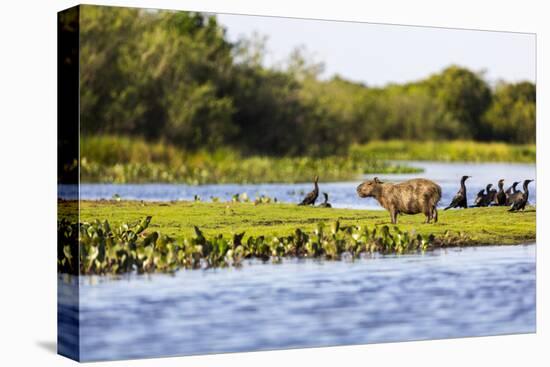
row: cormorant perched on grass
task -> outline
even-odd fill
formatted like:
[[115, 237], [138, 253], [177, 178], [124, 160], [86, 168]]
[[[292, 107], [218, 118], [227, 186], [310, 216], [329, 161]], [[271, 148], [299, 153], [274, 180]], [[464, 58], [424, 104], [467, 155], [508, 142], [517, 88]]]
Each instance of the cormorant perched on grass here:
[[521, 182], [515, 182], [504, 192], [508, 195], [512, 194], [516, 192], [517, 192], [516, 186]]
[[307, 194], [303, 200], [299, 205], [314, 205], [316, 200], [317, 200], [319, 191], [318, 180], [318, 176], [314, 176], [314, 190]]
[[460, 184], [460, 188], [457, 193], [454, 197], [449, 205], [443, 210], [446, 210], [452, 208], [466, 208], [468, 207], [467, 202], [467, 193], [466, 189], [465, 182], [468, 178], [471, 178], [471, 176], [462, 176]]
[[516, 186], [521, 182], [515, 182], [505, 191], [506, 197], [506, 205], [511, 205], [510, 197], [514, 194], [518, 192], [518, 191], [516, 188]]
[[328, 194], [324, 192], [322, 193], [325, 199], [323, 203], [322, 203], [317, 207], [326, 208], [332, 208], [331, 204], [329, 203], [328, 202]]
[[[487, 196], [488, 194], [487, 201], [487, 206], [491, 205], [493, 203], [497, 203], [496, 198], [497, 194], [497, 190], [495, 189], [490, 189], [489, 185], [487, 187]], [[490, 184], [491, 188], [492, 186], [492, 184]]]
[[478, 192], [475, 200], [473, 205], [474, 207], [478, 207], [482, 205], [479, 204], [484, 200], [485, 193], [485, 189], [483, 189]]
[[525, 180], [523, 184], [523, 192], [518, 191], [518, 192], [512, 194], [509, 199], [510, 199], [512, 207], [508, 210], [511, 211], [525, 210], [525, 207], [528, 201], [529, 193], [528, 188], [528, 184], [534, 180]]
[[499, 190], [496, 196], [496, 203], [498, 206], [502, 206], [506, 205], [507, 196], [503, 188], [504, 186], [504, 179], [500, 179], [498, 182], [498, 186]]
[[[479, 207], [485, 207], [489, 206], [492, 200], [493, 196], [493, 191], [491, 190], [492, 184], [488, 184], [485, 190], [482, 189], [477, 195], [476, 199], [474, 203], [474, 206]], [[494, 190], [495, 195], [496, 194], [496, 190]]]

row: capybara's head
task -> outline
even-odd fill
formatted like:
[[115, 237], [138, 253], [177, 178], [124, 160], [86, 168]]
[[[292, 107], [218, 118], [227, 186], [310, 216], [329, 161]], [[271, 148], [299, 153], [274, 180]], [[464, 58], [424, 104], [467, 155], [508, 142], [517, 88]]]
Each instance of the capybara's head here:
[[375, 196], [373, 195], [382, 183], [378, 178], [379, 177], [376, 177], [372, 180], [368, 180], [359, 185], [356, 190], [359, 197], [363, 198]]

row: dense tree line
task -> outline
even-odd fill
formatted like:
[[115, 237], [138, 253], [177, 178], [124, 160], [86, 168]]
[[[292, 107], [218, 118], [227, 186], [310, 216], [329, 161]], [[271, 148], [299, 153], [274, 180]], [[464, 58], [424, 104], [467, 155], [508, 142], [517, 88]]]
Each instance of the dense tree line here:
[[226, 146], [236, 147], [244, 152], [277, 155], [325, 155], [345, 152], [352, 143], [364, 143], [374, 139], [470, 139], [486, 141], [496, 140], [514, 143], [531, 143], [535, 141], [535, 86], [528, 82], [513, 84], [501, 83], [492, 89], [480, 74], [457, 66], [450, 66], [439, 73], [417, 82], [376, 88], [346, 80], [338, 76], [325, 80], [318, 78], [323, 65], [311, 62], [299, 48], [293, 53], [283, 68], [265, 68], [262, 62], [265, 45], [262, 40], [253, 38], [236, 43], [230, 43], [215, 16], [195, 13], [83, 6], [81, 13], [81, 127], [84, 134], [115, 134], [137, 136], [156, 141], [163, 140], [188, 150]]

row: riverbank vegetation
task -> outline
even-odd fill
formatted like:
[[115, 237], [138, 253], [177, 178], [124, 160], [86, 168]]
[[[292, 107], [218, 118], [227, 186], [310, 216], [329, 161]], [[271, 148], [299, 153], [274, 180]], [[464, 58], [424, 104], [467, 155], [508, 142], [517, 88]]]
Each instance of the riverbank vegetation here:
[[[242, 157], [323, 157], [348, 156], [350, 146], [394, 139], [421, 141], [461, 140], [498, 141], [514, 144], [535, 144], [535, 85], [529, 82], [489, 84], [482, 72], [452, 65], [437, 73], [413, 82], [376, 87], [335, 75], [325, 76], [323, 63], [311, 57], [307, 49], [297, 48], [284, 60], [269, 68], [265, 65], [264, 58], [269, 47], [262, 36], [248, 36], [236, 42], [229, 40], [223, 27], [214, 15], [189, 12], [158, 11], [147, 9], [84, 6], [80, 9], [80, 91], [80, 126], [82, 136], [108, 135], [140, 138], [155, 145], [169, 144], [185, 152], [215, 152], [226, 148]], [[147, 168], [127, 166], [120, 169], [133, 179], [133, 171]], [[92, 165], [100, 162], [83, 148], [82, 153]], [[151, 171], [164, 171], [151, 165]]]
[[[533, 206], [523, 213], [510, 213], [503, 207], [481, 208], [441, 212], [438, 224], [423, 225], [423, 216], [401, 216], [398, 227], [390, 226], [388, 212], [375, 210], [331, 209], [304, 207], [288, 204], [241, 202], [222, 203], [188, 202], [82, 201], [80, 209], [81, 232], [81, 272], [86, 273], [124, 272], [129, 270], [154, 271], [171, 271], [181, 267], [224, 266], [240, 263], [243, 259], [253, 257], [279, 260], [286, 256], [300, 256], [339, 260], [342, 255], [356, 257], [363, 253], [401, 253], [453, 246], [480, 245], [508, 245], [535, 241], [536, 232], [535, 225], [536, 212]], [[78, 230], [71, 216], [74, 210], [70, 202], [59, 202], [60, 267], [70, 266], [68, 258], [78, 253], [66, 247], [78, 242]], [[132, 264], [141, 264], [137, 269], [121, 264], [133, 255]], [[100, 264], [95, 264], [96, 256]]]
[[494, 142], [456, 141], [417, 141], [392, 140], [388, 141], [372, 141], [366, 144], [351, 147], [351, 154], [361, 157], [370, 157], [374, 159], [387, 160], [406, 160], [456, 162], [503, 162], [526, 163], [535, 163], [536, 159], [536, 146], [533, 144], [527, 144], [517, 145]]
[[[425, 251], [433, 247], [456, 245], [466, 241], [465, 237], [448, 235], [440, 239], [404, 232], [395, 227], [384, 226], [371, 229], [366, 227], [352, 226], [344, 227], [337, 221], [327, 226], [320, 222], [313, 231], [308, 233], [297, 228], [292, 234], [285, 236], [249, 236], [243, 241], [244, 232], [236, 233], [229, 237], [219, 235], [208, 237], [195, 225], [193, 235], [178, 241], [157, 231], [146, 232], [151, 220], [150, 216], [131, 224], [125, 223], [115, 228], [107, 221], [95, 221], [91, 223], [83, 223], [79, 226], [62, 220], [58, 225], [58, 230], [61, 234], [58, 251], [58, 271], [68, 273], [75, 273], [79, 267], [80, 274], [111, 274], [131, 272], [172, 272], [182, 268], [194, 269], [215, 267], [240, 266], [244, 259], [272, 260], [279, 263], [283, 257], [318, 258], [330, 260], [339, 260], [343, 255], [353, 259], [368, 253], [404, 253], [414, 251]], [[79, 243], [79, 264], [72, 255], [71, 244]], [[74, 234], [79, 233], [78, 240]]]
[[204, 150], [187, 152], [167, 143], [149, 143], [141, 139], [135, 138], [108, 136], [97, 136], [81, 138], [81, 159], [80, 176], [82, 182], [133, 183], [159, 182], [196, 184], [248, 183], [266, 183], [277, 182], [281, 183], [308, 182], [318, 173], [324, 182], [347, 180], [355, 180], [368, 173], [413, 173], [421, 170], [405, 165], [359, 155], [350, 155], [317, 157], [305, 157], [244, 156], [236, 150], [229, 148], [221, 148], [215, 151]]
[[502, 143], [486, 143], [470, 141], [426, 142], [396, 140], [386, 141], [373, 141], [363, 145], [353, 145], [346, 155], [322, 157], [302, 157], [244, 156], [237, 151], [229, 148], [221, 148], [215, 151], [206, 150], [187, 152], [168, 143], [151, 143], [139, 138], [112, 136], [93, 136], [81, 138], [81, 182], [137, 183], [158, 182], [197, 184], [226, 183], [265, 183], [278, 182], [289, 183], [310, 181], [314, 175], [321, 174], [324, 182], [358, 179], [363, 174], [413, 173], [420, 172], [418, 168], [402, 163], [389, 162], [392, 160], [422, 160], [456, 162], [509, 162], [534, 163], [536, 159], [536, 145], [513, 145]]
[[[344, 225], [365, 225], [372, 226], [389, 224], [389, 214], [382, 210], [370, 210], [305, 207], [285, 203], [257, 204], [253, 202], [189, 202], [185, 201], [169, 202], [113, 201], [102, 200], [98, 201], [82, 201], [80, 205], [80, 221], [91, 222], [97, 219], [106, 220], [115, 225], [137, 221], [147, 216], [153, 216], [153, 221], [149, 229], [159, 230], [167, 235], [180, 239], [193, 234], [193, 226], [197, 226], [210, 237], [221, 234], [229, 237], [234, 231], [245, 232], [245, 237], [252, 235], [256, 236], [287, 235], [293, 233], [297, 227], [305, 231], [312, 231], [317, 223], [339, 221]], [[424, 235], [443, 235], [447, 230], [467, 233], [476, 244], [515, 244], [535, 239], [535, 211], [532, 206], [524, 213], [509, 213], [506, 206], [458, 210], [440, 211], [439, 223], [431, 225], [423, 225], [424, 215], [399, 216], [399, 228], [408, 231], [414, 230]], [[69, 201], [60, 203], [59, 216], [71, 213]]]

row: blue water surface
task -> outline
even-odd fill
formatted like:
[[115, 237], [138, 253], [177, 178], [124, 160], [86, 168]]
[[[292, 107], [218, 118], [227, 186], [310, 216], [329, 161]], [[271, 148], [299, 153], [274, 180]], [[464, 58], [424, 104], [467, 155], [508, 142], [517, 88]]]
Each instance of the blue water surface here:
[[[80, 198], [86, 200], [110, 199], [117, 193], [122, 199], [153, 201], [192, 200], [197, 194], [203, 201], [210, 201], [213, 196], [225, 201], [231, 200], [232, 196], [236, 194], [246, 193], [253, 199], [257, 196], [265, 195], [283, 202], [300, 202], [304, 194], [312, 190], [312, 183], [282, 184], [225, 184], [203, 185], [167, 184], [89, 184], [83, 183], [81, 187]], [[446, 206], [458, 190], [460, 178], [464, 175], [473, 176], [467, 183], [469, 203], [472, 204], [477, 192], [491, 182], [496, 189], [498, 179], [505, 178], [505, 189], [515, 181], [522, 181], [528, 179], [535, 179], [536, 171], [534, 164], [483, 163], [406, 162], [407, 164], [425, 169], [423, 173], [409, 174], [380, 174], [366, 175], [363, 179], [371, 178], [377, 176], [383, 180], [398, 182], [411, 178], [424, 177], [436, 181], [442, 188], [442, 198], [439, 205]], [[329, 194], [330, 203], [335, 207], [342, 208], [351, 208], [380, 209], [379, 205], [373, 198], [361, 199], [356, 195], [356, 186], [361, 183], [362, 179], [344, 182], [323, 183], [321, 174], [320, 190]], [[60, 197], [69, 199], [75, 196], [74, 187], [62, 186], [58, 189]], [[536, 181], [529, 185], [531, 205], [536, 203]], [[521, 184], [517, 187], [521, 189]]]
[[[388, 342], [535, 332], [535, 244], [515, 246], [461, 248], [434, 251], [425, 254], [374, 256], [353, 262], [343, 261], [286, 260], [281, 264], [251, 262], [238, 269], [182, 270], [173, 275], [129, 275], [118, 278], [99, 276], [82, 276], [78, 282], [80, 299], [80, 357], [84, 361], [290, 348]], [[63, 324], [65, 314], [74, 315], [73, 298], [60, 296], [60, 330], [71, 326]], [[59, 277], [60, 295], [67, 294], [63, 289], [71, 284], [66, 278]]]

